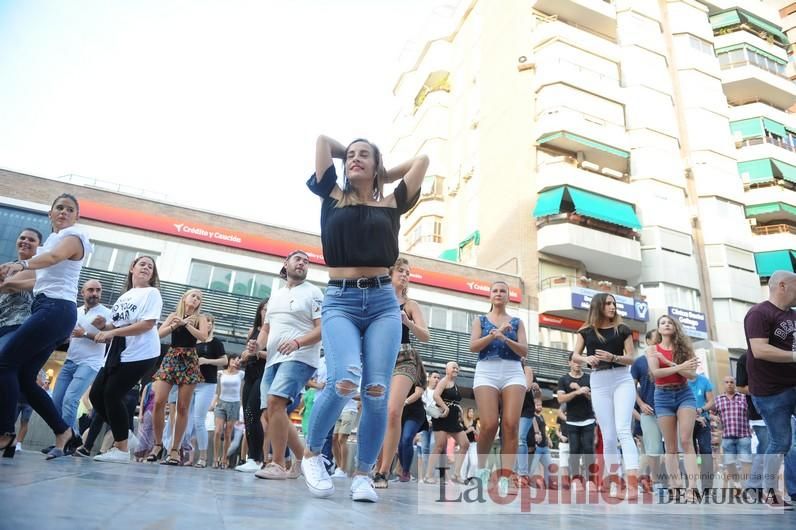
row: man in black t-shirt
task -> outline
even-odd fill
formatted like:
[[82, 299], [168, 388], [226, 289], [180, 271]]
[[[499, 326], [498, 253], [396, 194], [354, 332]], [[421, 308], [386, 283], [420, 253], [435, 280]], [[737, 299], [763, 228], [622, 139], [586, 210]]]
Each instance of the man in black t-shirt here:
[[578, 477], [583, 480], [584, 475], [588, 476], [589, 468], [593, 462], [595, 420], [591, 402], [590, 385], [589, 375], [583, 372], [580, 364], [572, 360], [572, 355], [570, 355], [569, 363], [570, 371], [558, 380], [557, 398], [560, 404], [566, 403], [567, 409], [566, 429], [569, 440], [569, 472], [572, 482]]
[[[778, 472], [784, 455], [790, 452], [785, 464], [785, 486], [792, 497], [796, 495], [796, 451], [792, 450], [792, 417], [796, 412], [796, 311], [792, 309], [796, 302], [796, 274], [782, 270], [773, 272], [769, 280], [769, 299], [752, 307], [743, 319], [749, 354], [746, 359], [750, 392], [755, 406], [768, 427], [769, 437], [764, 465], [763, 488], [767, 491], [776, 490]], [[769, 500], [774, 507], [788, 507], [780, 497]]]
[[550, 468], [552, 464], [548, 439], [546, 423], [542, 415], [542, 400], [537, 398], [534, 402], [534, 417], [532, 418], [533, 426], [532, 430], [528, 434], [527, 443], [535, 445], [535, 449], [533, 459], [529, 469], [532, 474], [536, 472], [536, 466], [541, 463], [543, 471], [544, 483], [547, 488], [551, 485], [550, 474]]
[[743, 487], [757, 489], [762, 488], [762, 474], [765, 455], [768, 443], [768, 430], [762, 418], [756, 408], [749, 393], [748, 380], [748, 374], [746, 366], [748, 352], [744, 352], [739, 358], [736, 367], [736, 388], [738, 392], [746, 395], [748, 417], [750, 426], [753, 429], [758, 441], [756, 452], [753, 459], [753, 463], [750, 475], [748, 481]]

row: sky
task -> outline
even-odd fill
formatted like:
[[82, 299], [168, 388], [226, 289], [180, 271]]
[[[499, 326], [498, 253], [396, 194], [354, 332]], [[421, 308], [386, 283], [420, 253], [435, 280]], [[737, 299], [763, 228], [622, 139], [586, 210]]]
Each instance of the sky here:
[[422, 26], [432, 1], [417, 0], [0, 0], [0, 167], [43, 177], [77, 176], [140, 194], [146, 193], [166, 201], [276, 225], [319, 232], [319, 203], [303, 184], [313, 171], [315, 138], [321, 133], [343, 141], [366, 136], [387, 151], [395, 105], [391, 92], [400, 72], [399, 55]]

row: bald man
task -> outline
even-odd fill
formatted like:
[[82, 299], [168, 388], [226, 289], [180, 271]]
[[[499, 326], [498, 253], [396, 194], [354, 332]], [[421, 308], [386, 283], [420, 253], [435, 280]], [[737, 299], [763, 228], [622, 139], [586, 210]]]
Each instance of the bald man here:
[[746, 359], [750, 393], [754, 404], [768, 427], [769, 439], [764, 462], [763, 495], [769, 505], [776, 508], [790, 508], [778, 491], [774, 496], [771, 492], [776, 492], [778, 472], [784, 455], [790, 452], [785, 463], [785, 487], [793, 499], [796, 494], [796, 448], [792, 448], [793, 442], [792, 417], [796, 412], [796, 312], [792, 308], [796, 303], [796, 274], [788, 271], [774, 271], [769, 280], [769, 299], [750, 308], [744, 320], [744, 324], [749, 354]]
[[84, 304], [77, 309], [78, 317], [76, 325], [70, 338], [66, 361], [57, 377], [53, 394], [53, 400], [57, 410], [62, 416], [66, 424], [72, 426], [78, 433], [77, 413], [79, 401], [91, 384], [104, 362], [105, 344], [94, 342], [94, 336], [111, 318], [111, 311], [101, 304], [102, 286], [98, 280], [87, 280], [82, 287], [81, 293]]

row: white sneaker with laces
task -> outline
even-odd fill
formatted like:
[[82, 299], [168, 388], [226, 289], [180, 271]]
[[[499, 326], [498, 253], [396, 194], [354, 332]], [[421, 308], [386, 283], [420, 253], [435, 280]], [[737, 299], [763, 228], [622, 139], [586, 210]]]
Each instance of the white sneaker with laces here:
[[342, 478], [347, 478], [347, 474], [342, 469], [338, 467], [332, 475], [331, 478], [335, 479]]
[[355, 475], [352, 482], [351, 489], [351, 496], [352, 500], [362, 502], [372, 502], [374, 503], [378, 501], [378, 496], [375, 490], [372, 480], [367, 475]]
[[335, 488], [333, 483], [326, 469], [322, 455], [303, 458], [301, 462], [301, 470], [308, 488], [314, 497], [325, 498], [334, 494]]
[[247, 461], [243, 464], [239, 465], [235, 467], [235, 471], [247, 473], [255, 473], [260, 469], [260, 465], [255, 461], [251, 459], [247, 459]]
[[122, 451], [115, 447], [112, 447], [108, 452], [95, 456], [93, 460], [97, 462], [104, 462], [126, 464], [130, 464], [130, 453], [127, 451]]

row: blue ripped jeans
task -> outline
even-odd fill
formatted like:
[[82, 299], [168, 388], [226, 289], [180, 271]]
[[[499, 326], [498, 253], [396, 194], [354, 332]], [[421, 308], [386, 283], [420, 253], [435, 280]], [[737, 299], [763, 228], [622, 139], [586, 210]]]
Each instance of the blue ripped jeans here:
[[[314, 453], [319, 453], [324, 445], [325, 436], [335, 423], [349, 397], [356, 395], [361, 387], [362, 412], [358, 432], [358, 471], [368, 474], [375, 463], [382, 444], [387, 422], [387, 401], [391, 379], [401, 341], [401, 320], [399, 306], [393, 286], [389, 282], [380, 287], [361, 289], [354, 286], [338, 287], [328, 286], [323, 303], [321, 324], [327, 371], [326, 385], [316, 398], [309, 421], [308, 449]], [[346, 392], [346, 386], [354, 389]]]

